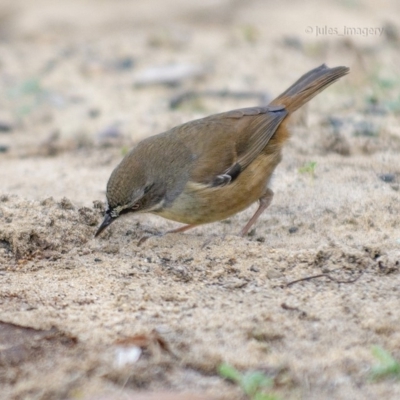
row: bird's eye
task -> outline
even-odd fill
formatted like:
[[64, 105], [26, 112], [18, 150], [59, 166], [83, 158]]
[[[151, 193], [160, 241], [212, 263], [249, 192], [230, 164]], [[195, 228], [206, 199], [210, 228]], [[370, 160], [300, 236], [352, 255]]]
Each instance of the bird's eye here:
[[150, 189], [155, 185], [153, 184], [149, 184], [151, 185], [147, 185], [144, 190], [144, 194], [148, 193]]
[[137, 210], [140, 206], [140, 204], [139, 203], [135, 203], [132, 207], [133, 210]]

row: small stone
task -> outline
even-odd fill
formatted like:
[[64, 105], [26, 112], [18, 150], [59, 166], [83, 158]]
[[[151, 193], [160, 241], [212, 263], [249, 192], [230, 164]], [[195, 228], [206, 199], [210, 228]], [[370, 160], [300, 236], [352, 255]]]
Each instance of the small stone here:
[[116, 70], [129, 70], [133, 68], [135, 63], [134, 59], [130, 57], [125, 57], [118, 60], [117, 60], [113, 63]]
[[285, 36], [283, 39], [283, 43], [286, 47], [301, 51], [303, 50], [303, 44], [299, 37], [297, 36], [292, 35], [288, 36]]
[[369, 121], [362, 121], [354, 124], [354, 128], [353, 133], [354, 136], [375, 137], [379, 137], [379, 127], [375, 124]]
[[288, 231], [289, 231], [290, 234], [296, 233], [297, 232], [299, 228], [295, 226], [291, 227], [290, 227]]
[[9, 242], [6, 240], [0, 240], [0, 247], [1, 249], [5, 249], [7, 251], [11, 252], [11, 246], [10, 242]]
[[327, 125], [329, 125], [335, 130], [340, 130], [344, 124], [344, 122], [342, 119], [335, 117], [328, 117], [326, 121]]
[[256, 229], [255, 228], [251, 230], [250, 230], [247, 235], [250, 237], [254, 237], [256, 233]]
[[114, 139], [119, 138], [122, 136], [122, 132], [120, 128], [119, 123], [115, 123], [111, 125], [100, 131], [97, 135], [100, 140]]
[[99, 109], [95, 108], [91, 108], [93, 109], [88, 110], [88, 116], [93, 119], [97, 118], [101, 113]]
[[396, 178], [396, 174], [386, 173], [384, 174], [379, 175], [379, 177], [383, 182], [390, 183], [394, 182]]
[[0, 132], [3, 132], [7, 133], [12, 131], [13, 129], [13, 127], [11, 123], [4, 121], [0, 121]]

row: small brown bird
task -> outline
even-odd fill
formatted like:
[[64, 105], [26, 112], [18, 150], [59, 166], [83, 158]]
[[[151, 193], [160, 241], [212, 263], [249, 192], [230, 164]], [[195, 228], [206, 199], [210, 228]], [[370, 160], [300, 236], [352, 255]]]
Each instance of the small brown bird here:
[[198, 225], [223, 220], [245, 209], [258, 200], [259, 208], [241, 231], [241, 235], [245, 235], [272, 201], [273, 193], [268, 186], [272, 173], [281, 160], [282, 146], [289, 137], [287, 126], [288, 116], [328, 86], [349, 72], [348, 67], [329, 68], [324, 64], [305, 74], [296, 82], [267, 106], [238, 109], [185, 123], [170, 130], [143, 140], [132, 150], [125, 157], [112, 173], [107, 184], [107, 195], [108, 207], [104, 220], [96, 232], [95, 237], [120, 216], [127, 213], [149, 212], [187, 225], [169, 232], [182, 232]]

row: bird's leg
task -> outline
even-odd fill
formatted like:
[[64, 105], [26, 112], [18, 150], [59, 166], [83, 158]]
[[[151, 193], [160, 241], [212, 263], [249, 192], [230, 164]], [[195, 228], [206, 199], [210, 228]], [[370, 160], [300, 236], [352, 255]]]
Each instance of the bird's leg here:
[[273, 191], [271, 189], [267, 188], [265, 193], [263, 195], [259, 200], [259, 207], [251, 218], [241, 231], [239, 236], [245, 236], [253, 225], [255, 224], [259, 217], [268, 207], [271, 203], [274, 195]]
[[164, 235], [162, 233], [158, 233], [156, 234], [148, 234], [141, 237], [138, 242], [137, 245], [140, 246], [150, 238], [155, 237], [160, 237]]
[[198, 225], [192, 224], [188, 224], [190, 225], [185, 225], [181, 227], [171, 230], [168, 231], [164, 233], [155, 234], [151, 235], [144, 236], [139, 240], [138, 244], [139, 246], [149, 239], [151, 237], [155, 236], [159, 237], [163, 236], [167, 234], [174, 233], [181, 233], [186, 231], [197, 226]]
[[165, 234], [174, 233], [181, 233], [186, 231], [197, 226], [198, 225], [193, 224], [189, 224], [172, 230], [167, 231]]

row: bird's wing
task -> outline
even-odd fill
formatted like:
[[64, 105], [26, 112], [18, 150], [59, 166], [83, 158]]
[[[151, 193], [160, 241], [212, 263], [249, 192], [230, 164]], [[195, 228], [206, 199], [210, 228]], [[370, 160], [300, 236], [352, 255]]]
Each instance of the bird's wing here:
[[[241, 113], [240, 119], [247, 116], [253, 116], [253, 118], [249, 119], [248, 125], [244, 128], [246, 132], [243, 136], [245, 141], [242, 145], [239, 142], [237, 148], [238, 154], [238, 158], [235, 164], [224, 173], [229, 174], [236, 171], [240, 168], [241, 171], [254, 161], [267, 145], [273, 135], [283, 120], [288, 114], [284, 107], [277, 106], [275, 107], [270, 106], [268, 107], [255, 107], [232, 111], [227, 113], [227, 118], [239, 118], [234, 116], [235, 114]], [[231, 112], [233, 116], [228, 116]]]
[[[256, 107], [239, 109], [212, 116], [192, 122], [189, 129], [186, 129], [186, 134], [193, 135], [192, 139], [186, 136], [186, 142], [196, 158], [190, 178], [195, 182], [216, 186], [225, 185], [236, 179], [243, 170], [256, 159], [268, 143], [283, 120], [288, 114], [284, 107], [276, 106], [268, 106], [266, 107]], [[197, 140], [193, 140], [195, 135]]]

